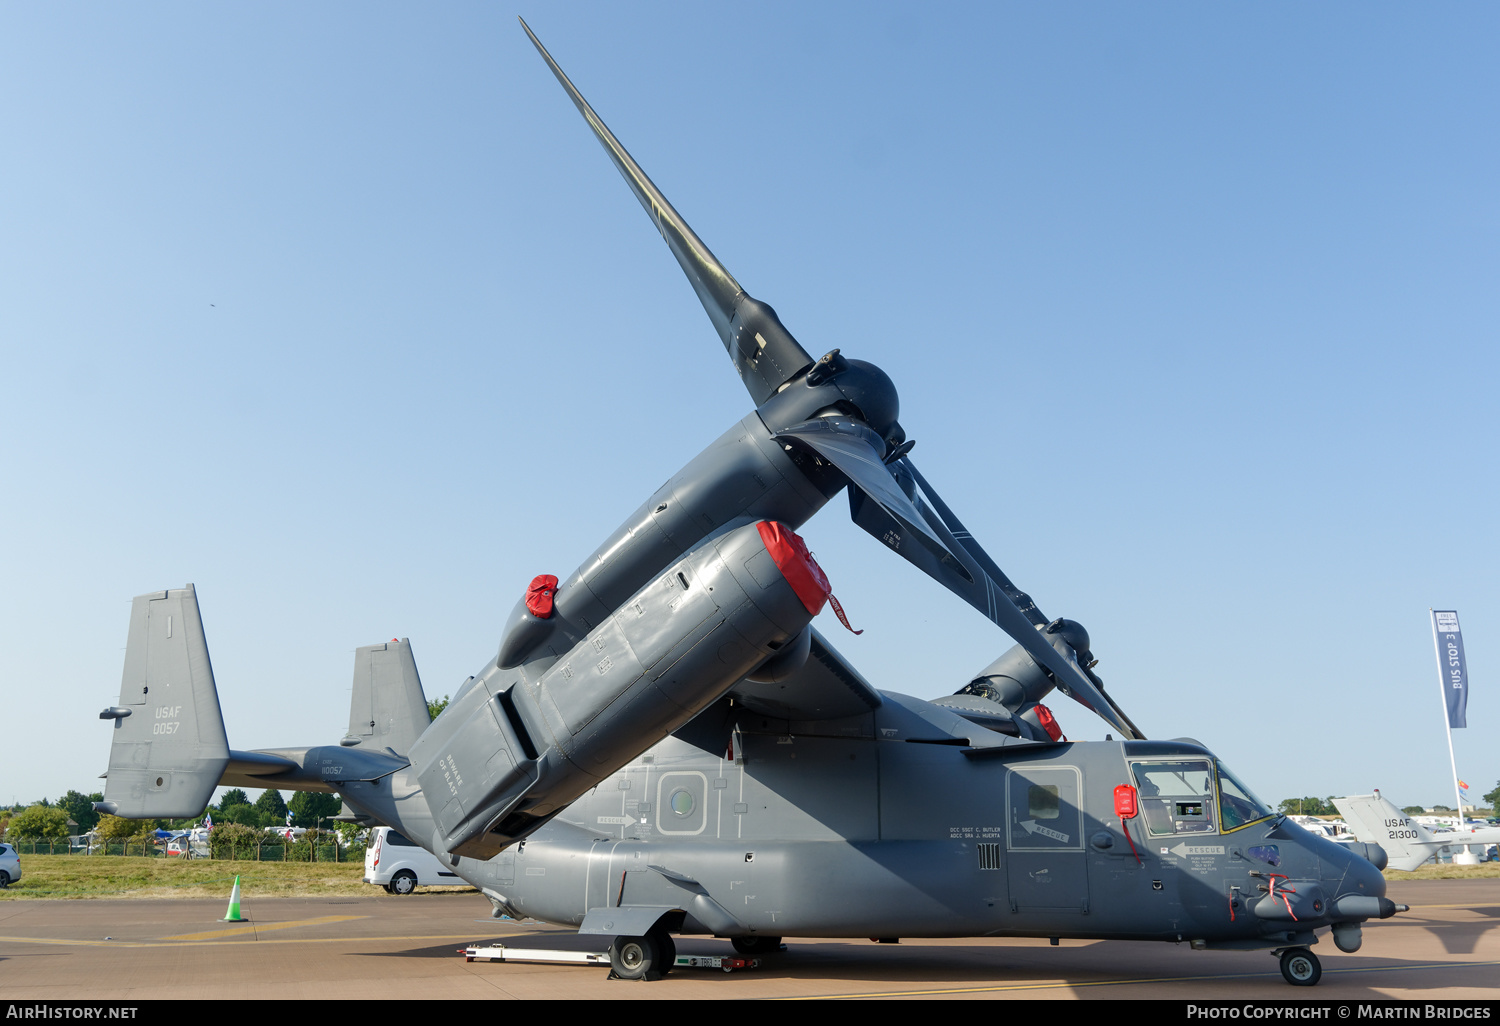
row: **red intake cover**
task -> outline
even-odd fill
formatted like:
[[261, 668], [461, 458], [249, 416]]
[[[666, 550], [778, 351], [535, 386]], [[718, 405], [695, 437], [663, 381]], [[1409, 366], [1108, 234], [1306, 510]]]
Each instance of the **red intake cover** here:
[[831, 592], [828, 580], [799, 535], [781, 523], [762, 521], [757, 526], [766, 549], [809, 613], [815, 615], [821, 611]]
[[553, 611], [554, 597], [559, 579], [553, 575], [537, 575], [528, 587], [525, 600], [528, 610], [537, 617], [549, 619]]
[[1066, 740], [1054, 716], [1045, 705], [1038, 703], [1035, 707], [1039, 722], [1053, 742]]

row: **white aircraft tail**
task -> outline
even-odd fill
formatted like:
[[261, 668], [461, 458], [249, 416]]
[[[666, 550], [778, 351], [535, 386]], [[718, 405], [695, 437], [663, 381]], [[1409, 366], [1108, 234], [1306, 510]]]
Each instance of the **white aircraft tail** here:
[[1370, 795], [1359, 795], [1332, 799], [1359, 841], [1381, 845], [1388, 857], [1388, 868], [1401, 871], [1413, 871], [1431, 858], [1437, 850], [1449, 844], [1451, 840], [1437, 840], [1420, 824], [1397, 808], [1377, 791]]

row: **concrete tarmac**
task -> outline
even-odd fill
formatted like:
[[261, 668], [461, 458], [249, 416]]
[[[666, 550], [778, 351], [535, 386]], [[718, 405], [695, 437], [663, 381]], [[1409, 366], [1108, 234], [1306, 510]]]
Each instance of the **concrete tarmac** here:
[[[1389, 889], [1393, 900], [1413, 905], [1411, 912], [1366, 926], [1363, 948], [1354, 955], [1338, 952], [1326, 934], [1316, 949], [1325, 969], [1320, 985], [1297, 989], [1283, 982], [1276, 961], [1265, 952], [1192, 951], [1187, 945], [1135, 942], [1064, 941], [1057, 948], [1037, 939], [904, 940], [896, 946], [862, 940], [792, 939], [787, 952], [767, 957], [760, 968], [727, 974], [716, 970], [678, 970], [658, 983], [610, 981], [604, 967], [468, 962], [457, 950], [473, 942], [605, 948], [568, 930], [488, 918], [489, 903], [477, 893], [450, 893], [310, 899], [243, 897], [244, 925], [219, 922], [227, 902], [196, 900], [7, 901], [0, 905], [0, 1000], [325, 999], [736, 999], [860, 997], [1083, 999], [1276, 1000], [1500, 999], [1500, 880], [1399, 882]], [[731, 954], [727, 941], [683, 936], [677, 940], [679, 954]]]

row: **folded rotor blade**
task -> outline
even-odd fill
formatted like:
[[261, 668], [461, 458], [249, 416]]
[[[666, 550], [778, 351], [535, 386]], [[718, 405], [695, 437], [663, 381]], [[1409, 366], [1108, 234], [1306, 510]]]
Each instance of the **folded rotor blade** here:
[[851, 496], [856, 489], [903, 529], [902, 536], [912, 538], [947, 572], [969, 580], [971, 572], [960, 563], [948, 545], [929, 524], [928, 520], [900, 487], [880, 456], [885, 444], [866, 426], [849, 418], [835, 417], [809, 420], [774, 435], [778, 441], [795, 440], [830, 462], [851, 481]]
[[[932, 533], [937, 534], [967, 576], [960, 575], [957, 565], [941, 563], [928, 546], [907, 543], [922, 538], [907, 531], [906, 526], [868, 496], [851, 489], [851, 514], [856, 524], [973, 606], [1013, 638], [1037, 663], [1049, 671], [1059, 688], [1131, 739], [1140, 738], [1140, 732], [1077, 663], [1052, 646], [1038, 628], [1047, 623], [1028, 596], [1016, 590], [1002, 572], [1005, 586], [996, 581], [979, 560], [994, 568], [994, 563], [972, 538], [957, 539], [946, 521], [959, 522], [907, 459], [902, 459], [894, 466], [897, 473], [909, 472], [929, 498], [949, 515], [940, 517], [919, 497], [912, 500]], [[1023, 612], [1012, 594], [1025, 600], [1027, 611]]]
[[771, 307], [751, 297], [689, 227], [589, 105], [522, 19], [522, 26], [652, 220], [692, 285], [757, 406], [814, 362], [781, 322]]
[[944, 525], [958, 542], [1033, 624], [1040, 627], [1049, 622], [1036, 606], [1030, 596], [1016, 588], [1005, 573], [1003, 573], [908, 458], [900, 461], [903, 469], [910, 473], [919, 487], [931, 501]]

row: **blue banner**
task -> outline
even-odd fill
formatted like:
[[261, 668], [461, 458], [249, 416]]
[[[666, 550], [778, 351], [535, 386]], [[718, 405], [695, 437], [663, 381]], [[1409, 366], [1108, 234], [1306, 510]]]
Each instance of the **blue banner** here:
[[1437, 611], [1432, 611], [1434, 635], [1444, 698], [1450, 728], [1464, 728], [1466, 723], [1467, 675], [1461, 632], [1456, 611]]

